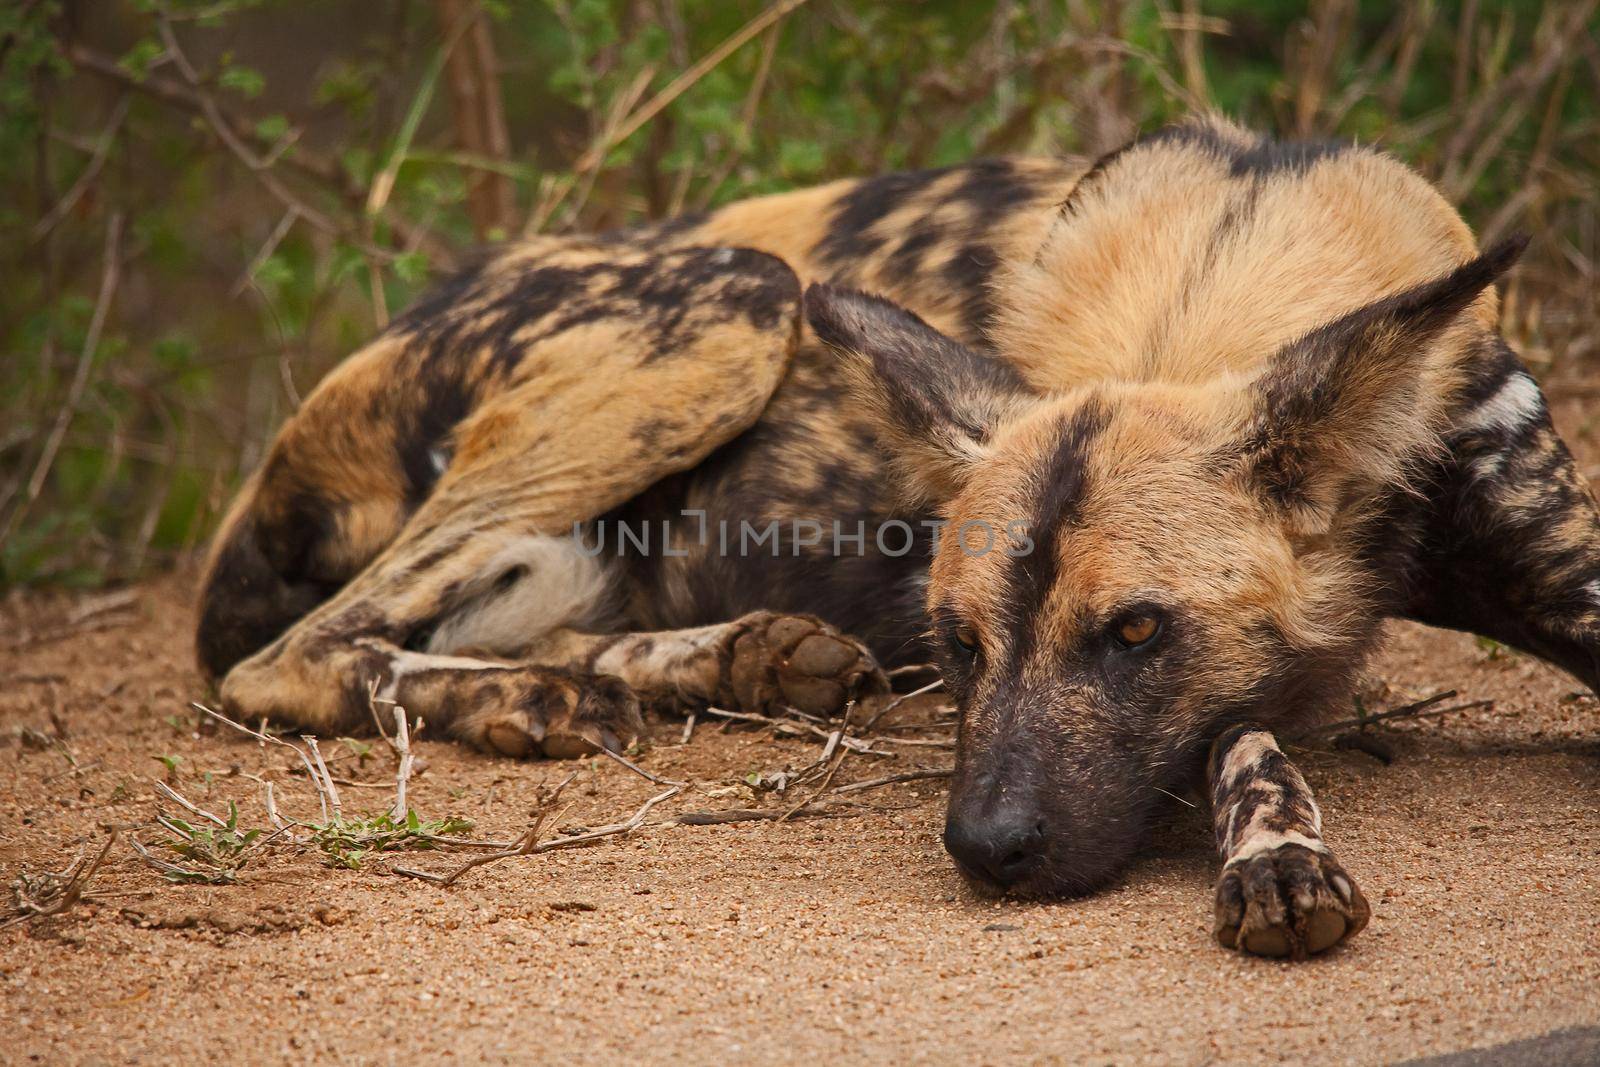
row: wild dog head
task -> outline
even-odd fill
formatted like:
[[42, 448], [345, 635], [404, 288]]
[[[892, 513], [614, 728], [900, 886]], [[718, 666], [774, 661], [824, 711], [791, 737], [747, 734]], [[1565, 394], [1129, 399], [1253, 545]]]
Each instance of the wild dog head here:
[[[1484, 332], [1481, 294], [1521, 251], [1516, 240], [1299, 331], [1269, 349], [1185, 371], [1181, 333], [1161, 342], [1178, 354], [1165, 362], [1138, 358], [1151, 323], [1141, 322], [1127, 354], [1072, 386], [1025, 380], [1019, 369], [1050, 367], [1049, 339], [1032, 338], [1029, 352], [982, 353], [946, 337], [907, 311], [869, 295], [818, 285], [806, 293], [808, 319], [819, 337], [842, 353], [908, 494], [938, 508], [949, 522], [931, 567], [927, 596], [934, 648], [962, 717], [944, 841], [965, 874], [978, 886], [1030, 895], [1087, 892], [1103, 884], [1131, 857], [1163, 796], [1184, 787], [1211, 738], [1236, 721], [1279, 722], [1339, 698], [1377, 630], [1382, 590], [1367, 553], [1379, 512], [1437, 446], [1459, 351]], [[1240, 346], [1259, 337], [1241, 311]]]

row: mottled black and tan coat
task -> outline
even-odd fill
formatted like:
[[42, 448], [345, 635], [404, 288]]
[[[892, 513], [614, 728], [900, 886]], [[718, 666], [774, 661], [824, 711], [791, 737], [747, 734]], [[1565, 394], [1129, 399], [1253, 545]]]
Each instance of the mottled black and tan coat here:
[[[371, 686], [455, 737], [504, 754], [570, 755], [632, 733], [642, 702], [831, 710], [886, 685], [880, 666], [923, 657], [929, 637], [962, 716], [945, 843], [975, 885], [1035, 894], [1091, 891], [1128, 861], [1165, 794], [1198, 777], [1208, 784], [1224, 871], [1217, 894], [1218, 938], [1252, 952], [1301, 955], [1334, 945], [1365, 925], [1367, 904], [1322, 841], [1317, 805], [1269, 732], [1341, 702], [1387, 615], [1476, 631], [1548, 658], [1593, 687], [1600, 679], [1600, 519], [1530, 376], [1498, 334], [1494, 280], [1517, 256], [1515, 242], [1480, 254], [1465, 223], [1423, 179], [1374, 148], [1275, 143], [1211, 119], [1156, 133], [1096, 162], [1004, 160], [836, 183], [621, 234], [532, 240], [484, 255], [329, 375], [286, 426], [222, 527], [203, 589], [198, 655], [234, 714], [275, 717], [324, 734], [361, 726]], [[777, 521], [774, 540], [731, 552], [715, 532]], [[605, 545], [606, 525], [656, 535], [650, 550]]]

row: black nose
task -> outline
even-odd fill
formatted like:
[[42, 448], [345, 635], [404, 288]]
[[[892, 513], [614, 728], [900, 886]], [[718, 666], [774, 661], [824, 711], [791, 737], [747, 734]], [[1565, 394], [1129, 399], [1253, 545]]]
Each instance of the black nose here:
[[1044, 850], [1045, 838], [1043, 821], [1035, 811], [1025, 807], [1004, 806], [990, 813], [966, 815], [951, 814], [945, 827], [944, 842], [948, 852], [971, 873], [988, 878], [1002, 887], [1010, 887], [1032, 871]]

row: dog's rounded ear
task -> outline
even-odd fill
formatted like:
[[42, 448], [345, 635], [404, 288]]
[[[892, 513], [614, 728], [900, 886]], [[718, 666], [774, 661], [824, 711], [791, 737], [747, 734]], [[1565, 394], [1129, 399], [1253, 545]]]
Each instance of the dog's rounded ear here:
[[885, 299], [843, 287], [813, 283], [804, 294], [806, 318], [818, 338], [841, 354], [849, 374], [852, 391], [863, 403], [910, 496], [936, 505], [950, 499], [964, 484], [974, 465], [983, 460], [995, 428], [1034, 396], [1017, 373], [1006, 364], [947, 336], [909, 311]]
[[1242, 462], [1232, 468], [1285, 513], [1298, 533], [1313, 535], [1326, 530], [1344, 500], [1366, 498], [1379, 486], [1403, 484], [1416, 457], [1437, 445], [1456, 357], [1440, 341], [1485, 290], [1512, 266], [1526, 246], [1528, 238], [1518, 234], [1438, 278], [1357, 309], [1302, 336], [1279, 351], [1251, 386], [1249, 427], [1235, 450]]

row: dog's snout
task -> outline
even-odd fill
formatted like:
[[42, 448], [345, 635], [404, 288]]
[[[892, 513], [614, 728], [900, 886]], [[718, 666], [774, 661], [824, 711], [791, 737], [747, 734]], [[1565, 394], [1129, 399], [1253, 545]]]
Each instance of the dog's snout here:
[[993, 882], [1003, 888], [1012, 886], [1034, 870], [1045, 846], [1045, 826], [1040, 814], [1031, 807], [1023, 805], [1002, 805], [990, 811], [962, 814], [952, 813], [947, 821], [944, 837], [946, 849], [969, 873]]

